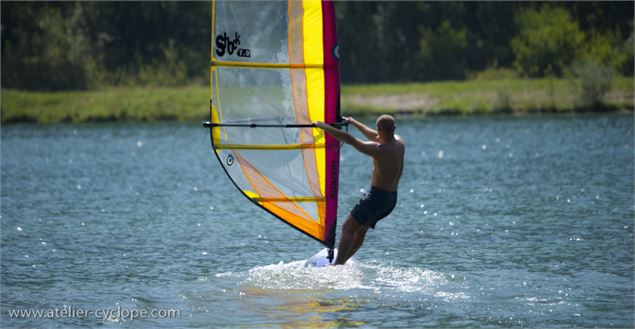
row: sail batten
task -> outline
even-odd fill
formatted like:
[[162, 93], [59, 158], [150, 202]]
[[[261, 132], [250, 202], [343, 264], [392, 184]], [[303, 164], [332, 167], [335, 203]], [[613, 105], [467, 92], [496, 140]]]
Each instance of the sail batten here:
[[339, 169], [339, 142], [313, 126], [313, 122], [320, 121], [340, 126], [339, 103], [339, 79], [333, 3], [312, 0], [290, 1], [253, 1], [212, 1], [212, 16], [210, 66], [210, 122], [204, 126], [209, 127], [214, 153], [232, 182], [248, 199], [279, 219], [333, 249], [335, 234]]
[[327, 146], [323, 144], [266, 144], [218, 144], [214, 146], [218, 150], [224, 149], [245, 150], [286, 150], [307, 149], [324, 148]]
[[319, 198], [307, 196], [293, 197], [289, 196], [289, 197], [280, 198], [266, 197], [256, 197], [251, 199], [252, 201], [259, 202], [326, 202], [326, 198], [323, 197]]
[[219, 61], [213, 61], [209, 64], [213, 67], [217, 66], [224, 67], [249, 68], [258, 68], [281, 69], [302, 69], [309, 68], [318, 69], [326, 67], [324, 64], [312, 64], [308, 63], [304, 64], [299, 64], [271, 63], [245, 62]]

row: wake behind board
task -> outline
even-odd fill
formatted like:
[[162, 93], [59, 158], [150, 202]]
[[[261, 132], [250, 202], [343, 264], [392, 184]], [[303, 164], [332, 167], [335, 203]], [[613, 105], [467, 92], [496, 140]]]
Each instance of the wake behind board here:
[[[304, 267], [325, 267], [329, 265], [328, 256], [328, 250], [329, 249], [325, 248], [320, 251], [311, 257], [305, 262]], [[334, 256], [333, 263], [337, 257], [338, 251], [337, 249], [334, 249]], [[353, 259], [349, 259], [346, 263], [348, 265], [354, 263]]]

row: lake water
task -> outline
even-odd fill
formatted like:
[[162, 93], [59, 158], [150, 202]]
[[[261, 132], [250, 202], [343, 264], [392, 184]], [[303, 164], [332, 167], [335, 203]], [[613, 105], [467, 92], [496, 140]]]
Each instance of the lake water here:
[[[6, 125], [2, 127], [1, 225], [2, 231], [0, 325], [4, 327], [80, 327], [147, 328], [406, 327], [634, 327], [634, 156], [633, 115], [448, 118], [400, 121], [398, 131], [407, 142], [406, 163], [396, 210], [370, 233], [353, 266], [319, 269], [302, 268], [302, 262], [323, 247], [249, 203], [230, 183], [210, 150], [209, 131], [193, 123], [47, 125]], [[347, 145], [342, 150], [339, 218], [344, 218], [357, 199], [368, 189], [370, 162]], [[41, 316], [11, 313], [42, 310]], [[143, 309], [153, 315], [130, 319]]]

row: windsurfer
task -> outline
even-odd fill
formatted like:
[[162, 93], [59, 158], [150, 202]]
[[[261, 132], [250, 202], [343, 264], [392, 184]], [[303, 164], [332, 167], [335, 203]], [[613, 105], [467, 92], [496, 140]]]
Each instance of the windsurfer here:
[[355, 126], [359, 131], [370, 140], [363, 141], [346, 132], [342, 131], [322, 122], [315, 122], [316, 127], [320, 128], [336, 139], [352, 146], [360, 152], [371, 157], [373, 161], [371, 184], [371, 190], [358, 201], [348, 216], [343, 226], [335, 265], [342, 265], [355, 254], [361, 246], [369, 228], [375, 228], [376, 223], [381, 219], [389, 215], [395, 207], [397, 199], [397, 188], [403, 169], [405, 146], [403, 139], [398, 135], [394, 134], [396, 127], [395, 120], [391, 115], [383, 114], [376, 121], [377, 130], [372, 129], [359, 122], [350, 116], [343, 119]]

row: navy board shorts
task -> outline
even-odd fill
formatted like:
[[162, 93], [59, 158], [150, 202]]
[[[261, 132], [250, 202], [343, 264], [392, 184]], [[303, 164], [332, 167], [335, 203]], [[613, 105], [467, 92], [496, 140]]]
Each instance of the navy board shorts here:
[[371, 190], [360, 199], [353, 208], [351, 212], [352, 217], [361, 225], [368, 225], [369, 227], [374, 229], [377, 222], [391, 213], [395, 206], [397, 201], [397, 192], [386, 191], [372, 186]]

